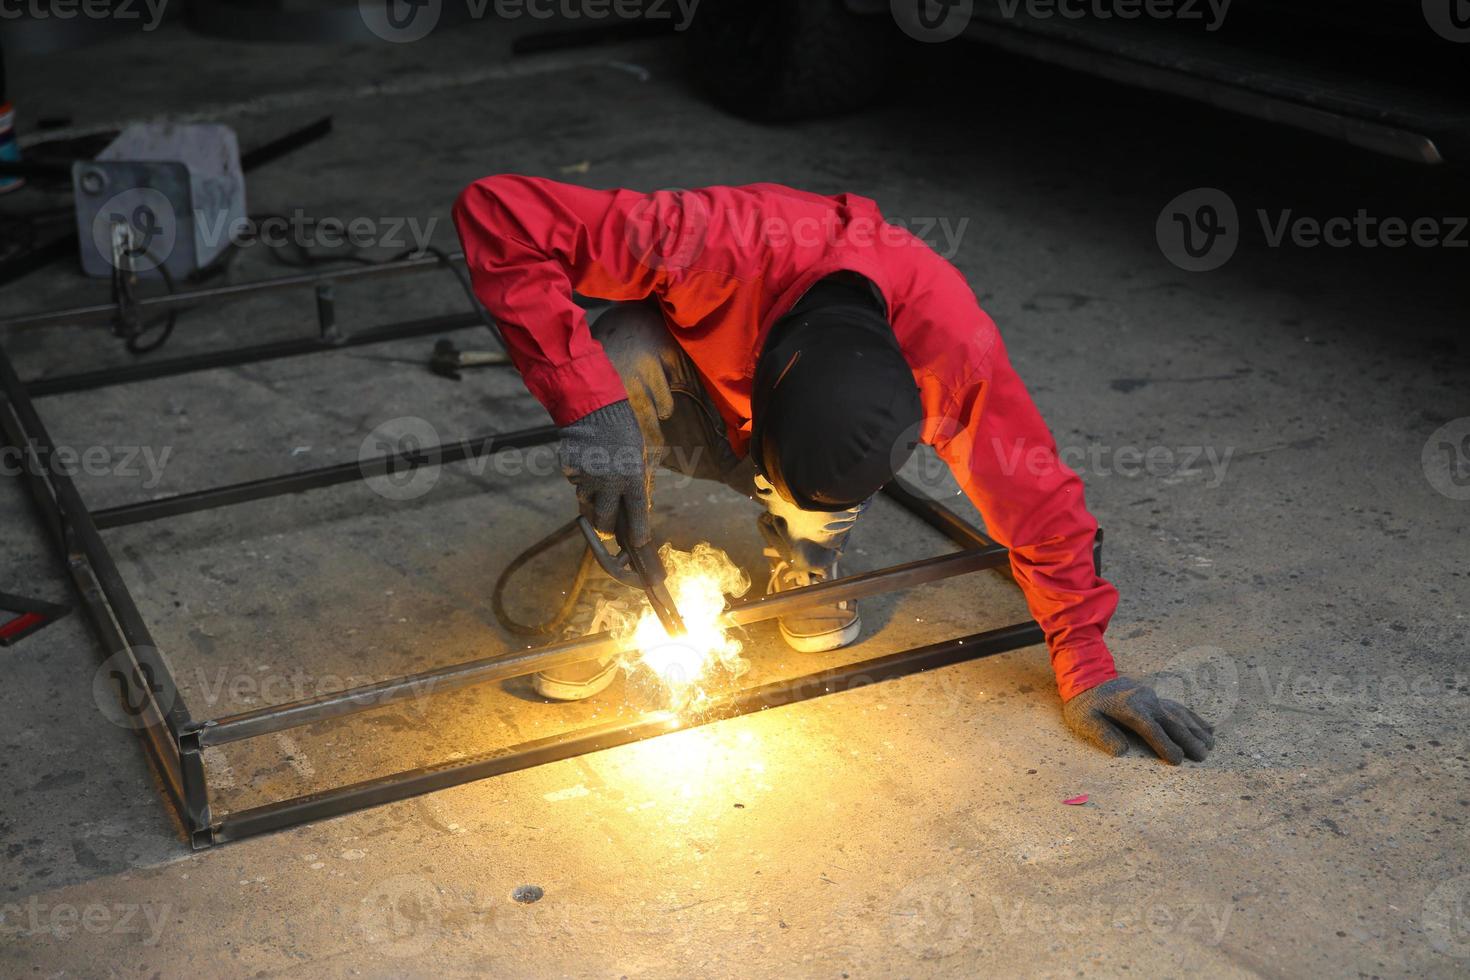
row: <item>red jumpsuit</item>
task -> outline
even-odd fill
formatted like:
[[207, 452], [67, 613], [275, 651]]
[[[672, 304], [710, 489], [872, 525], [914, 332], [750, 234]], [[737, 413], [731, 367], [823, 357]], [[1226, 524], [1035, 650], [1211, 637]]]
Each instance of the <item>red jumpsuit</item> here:
[[1116, 589], [1096, 574], [1090, 554], [1098, 525], [1085, 506], [1082, 481], [1058, 459], [1054, 440], [1009, 360], [998, 332], [961, 274], [911, 233], [884, 221], [874, 201], [853, 195], [821, 196], [771, 184], [661, 192], [601, 191], [534, 178], [502, 174], [474, 182], [459, 196], [453, 211], [476, 294], [499, 324], [526, 385], [560, 426], [627, 396], [622, 382], [590, 330], [571, 293], [616, 301], [657, 299], [677, 343], [686, 351], [725, 421], [733, 449], [747, 452], [754, 367], [768, 329], [817, 280], [842, 269], [859, 273], [877, 285], [921, 396], [926, 416], [920, 438], [939, 452], [981, 514], [990, 535], [1010, 549], [1014, 574], [1046, 639], [1063, 699], [1117, 676], [1102, 634], [1118, 602]]

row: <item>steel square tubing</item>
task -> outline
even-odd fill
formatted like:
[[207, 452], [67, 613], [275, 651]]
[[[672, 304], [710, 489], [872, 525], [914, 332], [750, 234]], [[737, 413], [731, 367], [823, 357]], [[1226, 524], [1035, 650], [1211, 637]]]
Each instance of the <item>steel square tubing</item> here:
[[414, 320], [364, 329], [335, 340], [318, 337], [307, 337], [273, 342], [220, 351], [211, 351], [165, 359], [145, 361], [67, 375], [34, 379], [26, 382], [26, 389], [31, 398], [37, 398], [143, 381], [244, 364], [255, 363], [447, 332], [484, 325], [478, 313], [468, 312]]
[[[427, 696], [471, 685], [512, 678], [625, 651], [628, 645], [607, 631], [574, 640], [471, 661], [302, 700], [262, 708], [200, 723], [184, 737], [195, 736], [200, 746], [221, 744], [302, 726], [422, 696]], [[1008, 560], [1008, 551], [998, 544], [911, 562], [772, 595], [761, 596], [735, 604], [723, 615], [725, 626], [742, 626], [775, 618], [812, 605], [866, 597], [1004, 565]]]
[[911, 649], [857, 663], [739, 691], [718, 700], [695, 720], [685, 721], [667, 712], [656, 712], [631, 721], [611, 723], [526, 742], [499, 753], [490, 753], [466, 760], [413, 769], [319, 793], [305, 795], [228, 814], [214, 827], [200, 829], [193, 837], [196, 848], [226, 842], [494, 776], [562, 760], [725, 719], [944, 666], [1006, 652], [1042, 642], [1042, 630], [1034, 623], [1021, 623]]
[[96, 511], [92, 515], [99, 529], [108, 529], [351, 482], [363, 478], [406, 472], [426, 463], [446, 464], [513, 448], [525, 448], [548, 443], [557, 438], [557, 428], [552, 424], [500, 435], [493, 434], [442, 445], [417, 453], [384, 455], [357, 462], [350, 462], [180, 494], [155, 500], [141, 501]]
[[[590, 644], [607, 642], [606, 636], [445, 668], [435, 676], [416, 675], [329, 696], [201, 724], [193, 722], [159, 653], [74, 483], [63, 473], [47, 475], [53, 444], [8, 358], [0, 349], [0, 385], [8, 407], [0, 421], [9, 437], [35, 457], [30, 475], [36, 502], [68, 560], [68, 567], [104, 644], [129, 654], [129, 684], [144, 695], [144, 741], [196, 846], [203, 846], [607, 747], [677, 729], [680, 723], [666, 715], [525, 744], [479, 760], [424, 768], [231, 814], [217, 826], [212, 822], [201, 754], [204, 745], [307, 724], [411, 696], [529, 672], [587, 657]], [[888, 491], [901, 505], [971, 549], [739, 604], [727, 614], [734, 625], [772, 618], [804, 604], [889, 591], [1006, 563], [1007, 552], [938, 504], [895, 484]], [[808, 698], [834, 690], [1030, 645], [1044, 639], [1035, 623], [1022, 623], [728, 695], [700, 723]], [[431, 461], [449, 462], [500, 448], [538, 444], [555, 438], [554, 426], [464, 441], [422, 455], [400, 454], [114, 509], [113, 526], [346, 482], [368, 474], [397, 472]]]
[[[152, 296], [137, 300], [135, 306], [143, 315], [184, 308], [197, 303], [331, 282], [338, 283], [416, 272], [420, 270], [441, 267], [452, 268], [452, 262], [463, 261], [463, 253], [453, 252], [442, 257], [433, 254], [367, 265], [293, 274], [249, 282], [230, 284]], [[0, 320], [0, 328], [45, 326], [109, 320], [117, 313], [117, 303], [107, 303], [25, 314]]]

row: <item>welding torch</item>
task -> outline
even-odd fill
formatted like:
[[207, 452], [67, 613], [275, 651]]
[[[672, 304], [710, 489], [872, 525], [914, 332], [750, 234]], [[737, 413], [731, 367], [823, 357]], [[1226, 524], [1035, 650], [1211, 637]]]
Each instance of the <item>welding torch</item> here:
[[614, 537], [622, 551], [616, 555], [610, 555], [601, 537], [585, 517], [578, 517], [578, 524], [596, 561], [608, 574], [624, 584], [644, 591], [657, 617], [667, 633], [672, 637], [683, 635], [686, 629], [666, 584], [667, 572], [654, 544], [650, 541], [640, 547], [630, 546], [626, 505], [619, 508]]

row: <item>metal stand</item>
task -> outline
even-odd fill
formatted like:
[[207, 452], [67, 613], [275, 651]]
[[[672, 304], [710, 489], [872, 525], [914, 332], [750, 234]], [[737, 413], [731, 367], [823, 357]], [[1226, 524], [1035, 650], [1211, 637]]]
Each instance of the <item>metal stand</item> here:
[[[48, 465], [55, 448], [31, 397], [324, 349], [309, 342], [288, 342], [28, 384], [22, 382], [5, 352], [0, 349], [0, 383], [6, 402], [0, 423], [10, 441], [27, 455], [27, 472], [35, 501], [57, 544], [106, 652], [126, 652], [120, 687], [128, 704], [143, 706], [136, 718], [146, 749], [194, 847], [199, 848], [647, 738], [674, 730], [1043, 642], [1042, 632], [1034, 622], [1020, 623], [729, 694], [692, 723], [662, 712], [524, 743], [483, 756], [393, 773], [379, 778], [230, 813], [217, 819], [212, 812], [202, 753], [205, 747], [323, 722], [401, 701], [536, 672], [622, 649], [610, 633], [476, 660], [325, 695], [216, 718], [199, 719], [188, 708], [102, 537], [101, 530], [335, 485], [381, 474], [407, 472], [427, 462], [447, 464], [505, 448], [541, 445], [557, 438], [551, 425], [459, 442], [420, 455], [398, 454], [91, 511], [66, 472]], [[983, 570], [1009, 568], [1009, 552], [945, 507], [893, 484], [886, 495], [960, 545], [961, 551], [739, 603], [726, 612], [728, 624], [742, 625], [771, 619], [806, 606], [887, 592]], [[330, 342], [328, 348], [431, 331], [419, 320]]]

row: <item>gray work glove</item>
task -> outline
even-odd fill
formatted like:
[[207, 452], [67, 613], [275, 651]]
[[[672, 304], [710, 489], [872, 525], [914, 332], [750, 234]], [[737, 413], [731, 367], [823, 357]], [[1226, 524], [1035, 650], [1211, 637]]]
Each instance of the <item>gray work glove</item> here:
[[1214, 747], [1213, 727], [1185, 706], [1172, 700], [1160, 699], [1151, 687], [1126, 677], [1118, 677], [1075, 695], [1063, 705], [1064, 720], [1073, 731], [1115, 757], [1126, 754], [1129, 744], [1124, 730], [1131, 730], [1140, 736], [1162, 760], [1172, 765], [1179, 765], [1186, 756], [1193, 761], [1203, 761], [1208, 751]]
[[649, 513], [650, 481], [644, 440], [630, 402], [626, 399], [600, 408], [561, 428], [558, 454], [563, 473], [574, 485], [581, 513], [603, 535], [615, 534], [620, 506], [626, 507], [631, 547], [639, 547], [651, 541]]

